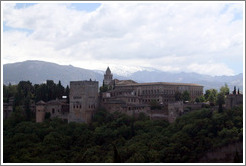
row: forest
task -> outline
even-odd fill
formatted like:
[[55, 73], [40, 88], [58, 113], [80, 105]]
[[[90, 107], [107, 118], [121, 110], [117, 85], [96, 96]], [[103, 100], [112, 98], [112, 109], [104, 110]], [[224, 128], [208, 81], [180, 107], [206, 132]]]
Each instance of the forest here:
[[[11, 117], [3, 122], [3, 162], [6, 163], [181, 163], [198, 162], [201, 157], [208, 151], [239, 141], [243, 141], [243, 106], [233, 108], [233, 110], [213, 111], [209, 108], [204, 108], [200, 110], [189, 112], [180, 117], [173, 123], [169, 123], [163, 120], [149, 120], [144, 114], [140, 114], [138, 118], [134, 118], [117, 112], [110, 114], [105, 110], [101, 109], [96, 112], [93, 118], [93, 122], [89, 124], [70, 123], [66, 123], [59, 119], [48, 119], [41, 123], [37, 123], [33, 120], [27, 120], [23, 115], [21, 116], [17, 111], [13, 113]], [[234, 162], [242, 162], [242, 156], [238, 156], [238, 154], [234, 154]]]

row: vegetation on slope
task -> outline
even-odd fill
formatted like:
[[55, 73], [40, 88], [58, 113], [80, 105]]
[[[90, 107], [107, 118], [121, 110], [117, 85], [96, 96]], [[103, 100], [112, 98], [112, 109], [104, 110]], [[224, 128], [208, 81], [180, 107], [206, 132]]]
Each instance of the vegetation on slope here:
[[89, 125], [85, 124], [71, 123], [68, 124], [58, 119], [47, 120], [43, 123], [36, 123], [33, 121], [27, 121], [16, 112], [7, 120], [3, 123], [3, 163], [61, 163], [65, 162], [86, 163], [121, 162], [133, 163], [146, 162], [161, 162], [165, 163], [170, 162], [197, 162], [205, 152], [217, 147], [220, 147], [243, 139], [243, 106], [236, 107], [232, 110], [225, 110], [222, 112], [212, 111], [209, 109], [203, 109], [196, 111], [190, 112], [180, 117], [172, 124], [162, 120], [158, 121], [154, 121], [150, 120], [142, 114], [136, 119], [123, 114], [117, 113], [111, 114], [104, 110], [100, 110], [95, 114], [93, 122]]

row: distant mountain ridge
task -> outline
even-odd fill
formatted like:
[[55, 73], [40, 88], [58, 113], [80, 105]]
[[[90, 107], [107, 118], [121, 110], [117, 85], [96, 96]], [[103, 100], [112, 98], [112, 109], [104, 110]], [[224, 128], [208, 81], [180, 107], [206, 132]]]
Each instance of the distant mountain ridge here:
[[130, 76], [130, 79], [133, 79], [138, 82], [166, 82], [193, 83], [200, 84], [204, 86], [204, 89], [209, 89], [214, 88], [219, 90], [221, 86], [224, 86], [226, 82], [227, 83], [231, 91], [232, 91], [235, 85], [238, 88], [242, 91], [243, 91], [243, 74], [241, 73], [237, 75], [231, 76], [214, 76], [205, 75], [194, 73], [184, 73], [186, 72], [178, 73], [174, 73], [159, 71], [139, 71], [134, 73]]
[[6, 84], [10, 82], [12, 84], [17, 84], [19, 81], [24, 80], [29, 80], [34, 84], [39, 84], [45, 82], [47, 81], [45, 80], [53, 80], [56, 82], [61, 81], [63, 85], [68, 85], [70, 81], [82, 80], [86, 80], [90, 79], [95, 80], [101, 80], [103, 79], [102, 75], [93, 71], [76, 67], [75, 67], [71, 65], [60, 65], [53, 63], [41, 61], [23, 61], [25, 62], [20, 62], [16, 63], [8, 64], [3, 65], [3, 82]]
[[[98, 70], [90, 70], [72, 66], [73, 65], [59, 65], [54, 63], [34, 60], [30, 60], [28, 61], [20, 62], [8, 64], [3, 64], [3, 83], [6, 84], [10, 83], [13, 84], [17, 84], [22, 80], [26, 81], [29, 80], [34, 84], [38, 84], [46, 82], [46, 80], [53, 80], [56, 82], [61, 81], [64, 86], [69, 85], [69, 81], [88, 80], [95, 80], [99, 81], [100, 86], [102, 84], [104, 71]], [[194, 73], [184, 73], [186, 72], [179, 73], [175, 73], [165, 72], [157, 70], [149, 71], [142, 70], [133, 73], [126, 77], [115, 74], [113, 70], [112, 72], [114, 78], [121, 79], [131, 79], [138, 82], [176, 82], [191, 83], [195, 83], [203, 85], [205, 90], [212, 88], [218, 89], [226, 83], [227, 83], [232, 92], [234, 86], [237, 86], [242, 92], [243, 88], [243, 73], [233, 76], [214, 76], [205, 75]]]

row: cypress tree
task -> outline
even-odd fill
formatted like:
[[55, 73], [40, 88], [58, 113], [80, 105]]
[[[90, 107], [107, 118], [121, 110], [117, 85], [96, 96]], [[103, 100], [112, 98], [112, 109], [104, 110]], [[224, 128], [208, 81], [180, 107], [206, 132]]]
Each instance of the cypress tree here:
[[233, 94], [236, 95], [236, 86], [234, 86], [234, 89]]

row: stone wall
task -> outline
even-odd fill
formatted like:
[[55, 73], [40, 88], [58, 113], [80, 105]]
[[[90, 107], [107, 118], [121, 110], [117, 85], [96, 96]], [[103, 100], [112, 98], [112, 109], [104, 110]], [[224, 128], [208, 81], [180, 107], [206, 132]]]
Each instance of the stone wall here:
[[98, 107], [98, 81], [74, 81], [70, 82], [70, 96], [69, 111], [68, 122], [83, 122], [88, 123], [91, 121], [92, 117], [93, 114]]
[[8, 103], [3, 103], [3, 120], [4, 120], [10, 117], [13, 111], [13, 105]]
[[183, 113], [184, 112], [183, 107], [183, 103], [181, 100], [180, 102], [170, 103], [168, 103], [168, 121], [171, 123], [175, 121], [177, 117], [181, 116]]
[[231, 94], [226, 96], [225, 104], [227, 109], [231, 109], [235, 106], [241, 104], [243, 104], [243, 95], [241, 94], [234, 94], [236, 95]]
[[46, 107], [44, 102], [41, 101], [37, 103], [36, 106], [36, 122], [43, 122], [45, 118], [45, 110], [46, 112], [45, 107]]

